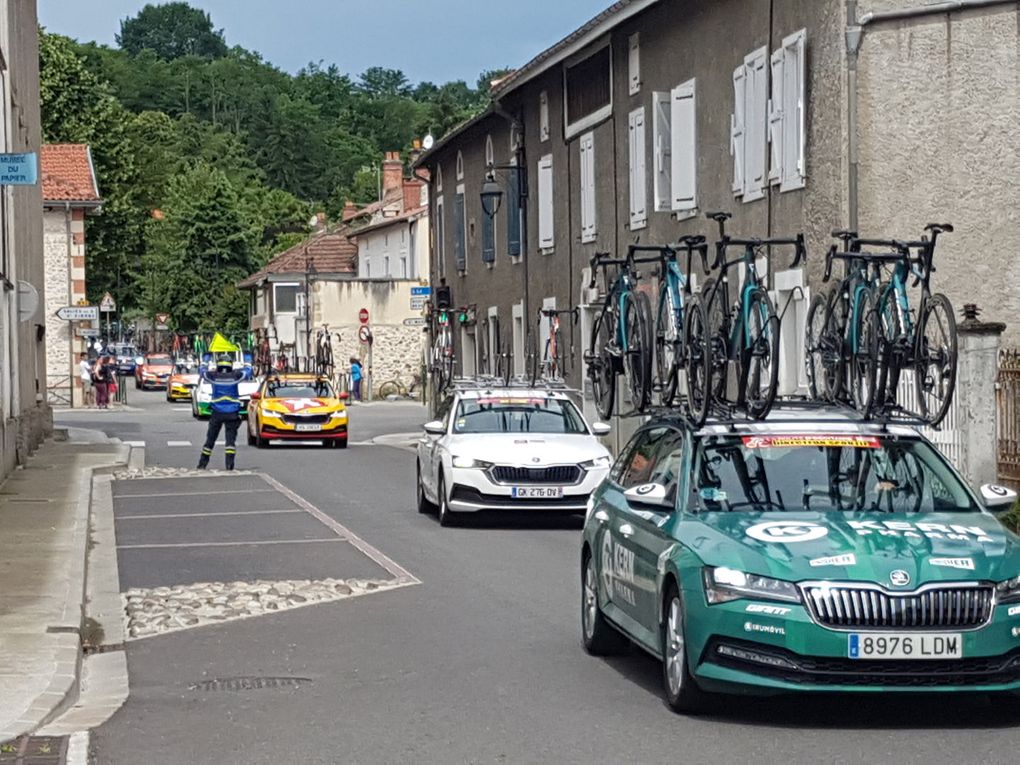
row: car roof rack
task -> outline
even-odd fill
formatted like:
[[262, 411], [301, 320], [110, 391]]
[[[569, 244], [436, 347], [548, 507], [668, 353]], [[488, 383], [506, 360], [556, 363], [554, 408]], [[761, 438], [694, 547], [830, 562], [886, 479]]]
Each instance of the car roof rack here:
[[541, 390], [550, 393], [579, 393], [581, 392], [568, 386], [563, 378], [543, 377], [533, 378], [526, 375], [515, 375], [508, 380], [500, 376], [492, 375], [475, 375], [477, 376], [452, 378], [448, 388], [453, 391], [483, 391], [517, 389]]
[[[929, 423], [917, 415], [897, 406], [889, 406], [877, 413], [867, 417], [861, 412], [846, 402], [833, 402], [798, 396], [778, 397], [766, 419], [758, 420], [751, 417], [745, 411], [735, 406], [714, 405], [705, 425], [726, 425], [732, 430], [741, 425], [764, 424], [797, 424], [805, 421], [803, 416], [797, 416], [792, 413], [816, 410], [825, 410], [831, 415], [811, 418], [810, 423], [844, 424], [848, 422], [876, 425], [887, 431], [890, 426], [929, 427]], [[783, 409], [791, 412], [789, 416], [782, 416]]]

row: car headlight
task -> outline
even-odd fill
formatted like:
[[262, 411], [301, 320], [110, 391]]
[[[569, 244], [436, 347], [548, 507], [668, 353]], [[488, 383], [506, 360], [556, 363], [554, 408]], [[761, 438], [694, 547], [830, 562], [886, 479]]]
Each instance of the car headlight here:
[[464, 456], [452, 456], [452, 463], [454, 468], [474, 468], [483, 470], [492, 467], [493, 463], [480, 460]]
[[794, 584], [781, 580], [744, 572], [726, 567], [706, 567], [703, 571], [706, 596], [709, 604], [719, 604], [743, 598], [751, 598], [792, 602], [800, 602], [800, 595]]
[[334, 412], [330, 415], [332, 419], [343, 419], [347, 417], [347, 414], [345, 410], [339, 410]]
[[609, 467], [612, 463], [612, 458], [608, 455], [604, 455], [594, 459], [579, 463], [582, 469], [589, 470]]
[[1020, 575], [997, 584], [996, 589], [997, 599], [999, 603], [1003, 603], [1020, 601]]

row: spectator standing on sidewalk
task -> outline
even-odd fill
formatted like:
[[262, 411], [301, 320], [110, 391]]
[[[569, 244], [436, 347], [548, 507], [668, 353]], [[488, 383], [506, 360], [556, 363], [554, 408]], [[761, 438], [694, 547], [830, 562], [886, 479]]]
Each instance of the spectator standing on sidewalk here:
[[89, 407], [93, 404], [93, 395], [92, 366], [88, 359], [88, 354], [84, 352], [80, 354], [79, 367], [79, 377], [82, 389], [82, 398], [83, 406]]
[[350, 357], [349, 361], [351, 366], [351, 385], [352, 389], [351, 394], [353, 399], [360, 402], [362, 399], [361, 388], [363, 376], [363, 369], [359, 360], [355, 357]]
[[109, 388], [112, 376], [108, 356], [100, 356], [96, 363], [92, 373], [92, 377], [95, 390], [97, 408], [102, 409], [108, 409], [109, 403]]

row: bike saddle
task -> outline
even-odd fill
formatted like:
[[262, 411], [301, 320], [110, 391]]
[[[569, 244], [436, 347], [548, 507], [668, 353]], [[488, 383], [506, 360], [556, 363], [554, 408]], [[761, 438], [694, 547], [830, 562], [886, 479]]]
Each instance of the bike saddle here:
[[843, 240], [857, 238], [858, 236], [858, 232], [850, 230], [833, 230], [831, 233], [831, 237]]
[[696, 246], [705, 242], [706, 240], [703, 235], [688, 235], [681, 238], [679, 242], [681, 244], [692, 246]]
[[706, 213], [706, 218], [714, 220], [718, 222], [722, 222], [732, 217], [732, 213], [719, 211], [721, 212], [712, 212]]
[[942, 224], [934, 223], [929, 223], [923, 229], [934, 233], [953, 232], [954, 229], [952, 225], [947, 223]]

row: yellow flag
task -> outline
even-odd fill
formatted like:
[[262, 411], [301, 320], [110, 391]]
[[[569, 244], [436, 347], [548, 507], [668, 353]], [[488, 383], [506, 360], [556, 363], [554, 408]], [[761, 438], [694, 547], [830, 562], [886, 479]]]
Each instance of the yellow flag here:
[[225, 338], [221, 333], [217, 332], [208, 349], [213, 353], [230, 353], [239, 351], [239, 347]]

